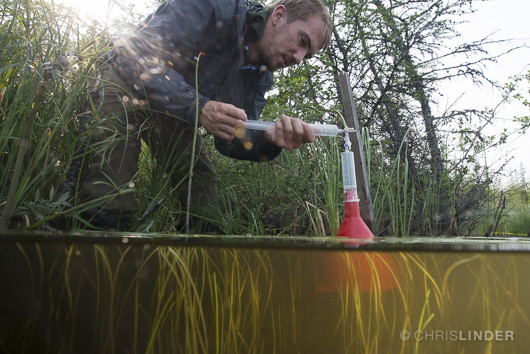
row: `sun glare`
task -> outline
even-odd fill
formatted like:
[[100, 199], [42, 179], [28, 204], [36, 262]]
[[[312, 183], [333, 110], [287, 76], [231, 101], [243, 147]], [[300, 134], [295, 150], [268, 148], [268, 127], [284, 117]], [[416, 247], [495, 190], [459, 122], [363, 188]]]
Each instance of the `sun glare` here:
[[90, 17], [96, 19], [100, 18], [104, 19], [107, 18], [112, 9], [112, 1], [106, 0], [92, 0], [88, 1], [84, 0], [56, 0], [56, 3], [61, 4], [73, 10], [78, 13], [80, 17]]
[[145, 0], [67, 0], [54, 0], [56, 4], [60, 4], [73, 10], [82, 18], [99, 21], [105, 23], [113, 20], [127, 14], [128, 10], [136, 9], [136, 12], [141, 11], [147, 1]]

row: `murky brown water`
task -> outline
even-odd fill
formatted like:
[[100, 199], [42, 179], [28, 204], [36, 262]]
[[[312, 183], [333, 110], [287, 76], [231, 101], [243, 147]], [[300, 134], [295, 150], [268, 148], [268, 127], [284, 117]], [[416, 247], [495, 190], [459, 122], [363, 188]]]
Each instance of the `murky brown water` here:
[[530, 346], [530, 302], [526, 299], [530, 292], [530, 260], [528, 243], [517, 240], [386, 240], [370, 245], [339, 245], [325, 241], [299, 241], [287, 242], [239, 238], [234, 242], [228, 239], [167, 238], [163, 241], [141, 238], [85, 238], [48, 238], [38, 243], [33, 237], [0, 239], [0, 352], [13, 353], [343, 353], [390, 353], [461, 352], [470, 353], [525, 352]]

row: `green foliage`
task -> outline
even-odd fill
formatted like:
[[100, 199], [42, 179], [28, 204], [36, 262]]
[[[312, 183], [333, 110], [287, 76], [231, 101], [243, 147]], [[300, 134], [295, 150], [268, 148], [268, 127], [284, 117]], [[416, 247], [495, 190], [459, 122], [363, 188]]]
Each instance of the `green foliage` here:
[[0, 77], [0, 164], [0, 198], [2, 209], [2, 228], [6, 228], [9, 215], [17, 220], [10, 227], [28, 226], [53, 212], [58, 213], [70, 206], [64, 195], [58, 195], [68, 166], [72, 160], [76, 141], [82, 137], [76, 135], [78, 120], [84, 115], [87, 95], [87, 80], [100, 47], [95, 41], [82, 37], [78, 31], [79, 27], [74, 16], [51, 7], [44, 2], [16, 1], [3, 4], [0, 26]]
[[[521, 170], [516, 175], [512, 175], [510, 179], [505, 179], [502, 184], [498, 182], [496, 183], [482, 184], [490, 197], [486, 199], [481, 203], [477, 203], [474, 212], [467, 217], [475, 219], [474, 223], [477, 233], [493, 236], [493, 231], [498, 235], [509, 235], [526, 236], [530, 232], [529, 215], [530, 201], [528, 195], [528, 185], [525, 168], [521, 166]], [[469, 185], [474, 186], [480, 184], [475, 182]]]
[[506, 216], [502, 221], [503, 225], [502, 232], [514, 235], [523, 235], [530, 236], [530, 210], [529, 187], [526, 175], [527, 171], [522, 165], [520, 171], [513, 177], [505, 188], [505, 193], [507, 197]]
[[515, 212], [509, 216], [506, 222], [506, 230], [511, 234], [527, 236], [530, 236], [530, 207], [527, 207], [526, 209]]
[[223, 200], [224, 220], [221, 229], [226, 233], [261, 235], [262, 234], [330, 235], [335, 232], [339, 224], [339, 206], [342, 195], [339, 152], [333, 139], [320, 139], [314, 143], [296, 151], [285, 151], [274, 161], [259, 164], [226, 158], [220, 155], [212, 155], [219, 175], [219, 189]]
[[[530, 110], [530, 69], [526, 74], [518, 75], [513, 78], [512, 82], [508, 83], [505, 88], [509, 95], [511, 95], [517, 100]], [[520, 123], [520, 132], [524, 134], [530, 126], [530, 115], [525, 115], [514, 118], [515, 122]]]

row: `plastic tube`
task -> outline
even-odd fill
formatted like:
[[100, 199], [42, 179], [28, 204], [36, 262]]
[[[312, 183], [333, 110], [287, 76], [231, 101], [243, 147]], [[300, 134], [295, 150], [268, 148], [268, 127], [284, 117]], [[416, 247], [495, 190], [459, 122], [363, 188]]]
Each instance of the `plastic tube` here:
[[354, 161], [354, 156], [352, 151], [346, 151], [341, 153], [342, 170], [343, 178], [343, 182], [344, 194], [345, 202], [359, 202], [357, 191], [357, 187], [355, 170]]
[[[341, 133], [344, 133], [345, 130], [339, 129], [337, 125], [313, 123], [314, 124], [308, 124], [313, 130], [315, 136], [336, 136]], [[262, 121], [252, 120], [246, 120], [247, 129], [260, 130], [265, 130], [269, 129], [273, 127], [275, 123], [273, 122]]]

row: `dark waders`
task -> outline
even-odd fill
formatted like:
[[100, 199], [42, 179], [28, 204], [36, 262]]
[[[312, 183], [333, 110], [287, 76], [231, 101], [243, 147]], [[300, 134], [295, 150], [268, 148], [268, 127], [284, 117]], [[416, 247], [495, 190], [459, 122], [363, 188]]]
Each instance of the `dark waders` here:
[[[185, 212], [186, 207], [189, 165], [190, 167], [194, 127], [182, 122], [177, 118], [149, 109], [147, 102], [136, 99], [122, 87], [126, 87], [110, 65], [104, 64], [100, 67], [99, 93], [94, 102], [99, 118], [105, 121], [90, 133], [91, 143], [95, 150], [82, 185], [81, 202], [99, 201], [96, 206], [84, 213], [84, 218], [97, 228], [112, 228], [125, 229], [134, 226], [137, 206], [134, 193], [137, 181], [139, 158], [143, 140], [149, 148], [157, 164], [164, 164], [167, 177], [175, 188], [175, 192], [180, 204], [179, 209]], [[216, 177], [213, 165], [208, 157], [202, 137], [197, 137], [191, 204], [192, 214], [199, 215], [215, 209], [210, 200], [217, 195]], [[140, 216], [145, 211], [139, 211]]]

